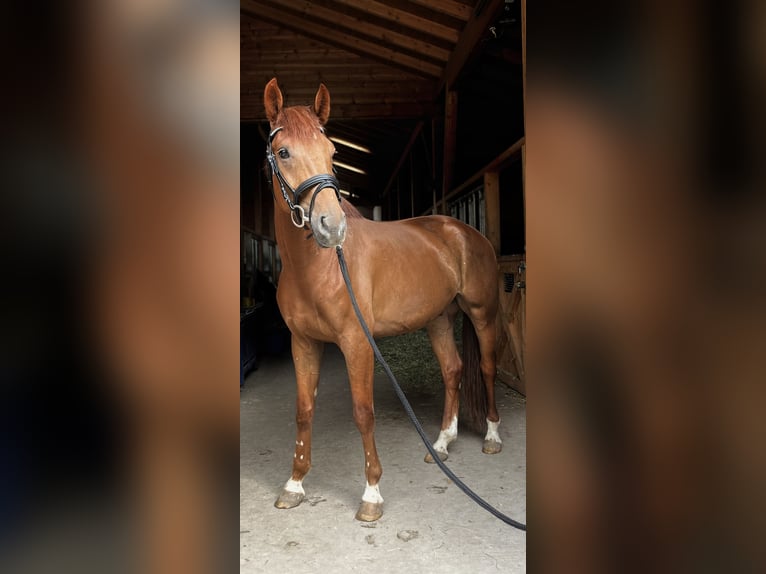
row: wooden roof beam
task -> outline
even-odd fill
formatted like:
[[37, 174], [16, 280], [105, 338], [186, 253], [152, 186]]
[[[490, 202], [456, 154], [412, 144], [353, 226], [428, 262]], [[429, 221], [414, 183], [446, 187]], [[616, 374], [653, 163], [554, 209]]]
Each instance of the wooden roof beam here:
[[[365, 62], [360, 57], [358, 60], [356, 55], [348, 53], [347, 57], [341, 58], [336, 57], [319, 59], [313, 61], [299, 60], [295, 58], [277, 61], [273, 60], [254, 60], [246, 54], [242, 53], [240, 58], [241, 64], [241, 69], [245, 72], [254, 69], [273, 68], [277, 66], [282, 69], [304, 70], [309, 69], [329, 69], [336, 70], [341, 68], [346, 69], [353, 69], [357, 70], [364, 67]], [[405, 70], [411, 73], [415, 73], [411, 70]], [[421, 80], [421, 75], [417, 77]], [[349, 58], [355, 58], [351, 61]], [[253, 64], [253, 68], [249, 67]]]
[[295, 68], [282, 68], [282, 66], [259, 66], [255, 65], [241, 71], [242, 83], [253, 80], [260, 80], [264, 76], [273, 73], [277, 73], [279, 78], [284, 77], [301, 84], [324, 82], [388, 81], [397, 82], [411, 82], [416, 85], [423, 84], [432, 84], [432, 82], [396, 69], [381, 66], [377, 67], [368, 66], [351, 69], [314, 69], [306, 65], [303, 69]]
[[395, 8], [385, 3], [374, 0], [335, 0], [336, 2], [347, 5], [353, 8], [367, 12], [371, 14], [403, 25], [407, 27], [441, 39], [446, 40], [454, 44], [458, 41], [460, 35], [459, 30], [422, 17], [400, 9]]
[[[481, 38], [498, 15], [504, 4], [504, 0], [478, 0], [473, 16], [467, 23], [453, 52], [446, 66], [434, 96], [436, 98], [445, 86], [449, 89], [457, 79], [474, 51]], [[475, 13], [480, 10], [478, 14]]]
[[433, 11], [459, 19], [465, 22], [470, 19], [472, 12], [472, 8], [464, 3], [453, 0], [408, 0], [411, 2], [425, 7]]
[[[385, 45], [397, 46], [406, 50], [432, 58], [436, 60], [446, 62], [450, 54], [449, 50], [395, 31], [390, 30], [363, 20], [340, 11], [334, 10], [312, 2], [305, 2], [292, 4], [284, 3], [279, 6], [274, 6], [275, 11], [290, 6], [294, 6], [294, 11], [302, 15], [305, 19], [317, 22], [325, 22], [329, 27], [333, 26], [360, 33]], [[243, 7], [248, 3], [242, 2]]]
[[380, 62], [399, 67], [425, 77], [438, 78], [441, 72], [441, 67], [435, 64], [360, 38], [332, 28], [318, 26], [315, 22], [304, 19], [292, 12], [288, 12], [284, 7], [267, 7], [263, 1], [256, 2], [252, 0], [241, 0], [241, 10], [247, 13], [301, 33], [305, 36], [328, 44], [343, 48], [352, 53]]

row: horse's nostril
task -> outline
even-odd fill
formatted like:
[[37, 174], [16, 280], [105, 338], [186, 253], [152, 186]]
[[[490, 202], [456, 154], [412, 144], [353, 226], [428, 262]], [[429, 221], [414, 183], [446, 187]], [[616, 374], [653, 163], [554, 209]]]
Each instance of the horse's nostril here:
[[325, 217], [324, 215], [320, 217], [320, 226], [324, 228], [327, 228], [326, 219], [326, 215]]

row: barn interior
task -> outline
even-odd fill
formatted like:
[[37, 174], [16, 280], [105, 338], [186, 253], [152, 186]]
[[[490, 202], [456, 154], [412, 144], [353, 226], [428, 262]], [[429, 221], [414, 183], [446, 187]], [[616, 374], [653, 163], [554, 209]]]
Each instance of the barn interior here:
[[[525, 203], [524, 188], [525, 2], [521, 0], [313, 0], [291, 3], [274, 0], [241, 0], [241, 213], [243, 301], [252, 306], [241, 313], [243, 376], [258, 363], [242, 390], [240, 402], [240, 571], [287, 570], [298, 572], [375, 570], [381, 572], [525, 571], [525, 538], [476, 506], [432, 465], [423, 463], [422, 446], [381, 370], [375, 376], [376, 432], [387, 470], [382, 483], [387, 509], [380, 520], [368, 524], [351, 520], [357, 501], [357, 443], [342, 353], [332, 345], [325, 350], [314, 427], [316, 438], [305, 503], [290, 511], [274, 510], [274, 498], [292, 455], [294, 388], [288, 338], [272, 310], [282, 264], [274, 231], [274, 199], [263, 172], [268, 128], [262, 97], [267, 82], [276, 77], [287, 105], [311, 105], [321, 82], [331, 91], [331, 113], [325, 131], [336, 147], [335, 166], [342, 194], [370, 219], [393, 220], [443, 213], [473, 225], [491, 241], [498, 259], [498, 405], [504, 449], [498, 456], [481, 453], [481, 436], [463, 430], [450, 457], [450, 467], [507, 515], [523, 521], [526, 510], [526, 414], [524, 355], [525, 296]], [[425, 334], [416, 334], [381, 341], [394, 369], [429, 437], [439, 433], [442, 379]], [[248, 288], [260, 284], [260, 303]], [[384, 345], [402, 340], [401, 351]]]
[[[267, 82], [276, 76], [287, 105], [310, 105], [321, 82], [329, 88], [332, 105], [327, 131], [337, 150], [335, 165], [342, 193], [368, 217], [393, 220], [435, 213], [451, 215], [477, 227], [494, 245], [500, 266], [501, 313], [498, 346], [499, 378], [523, 393], [525, 389], [523, 361], [525, 238], [524, 195], [524, 100], [525, 72], [523, 2], [519, 0], [321, 0], [292, 3], [264, 0], [241, 0], [241, 215], [243, 295], [246, 304], [255, 304], [249, 290], [255, 276], [267, 279], [271, 286], [278, 284], [281, 263], [274, 233], [272, 193], [264, 177], [264, 156], [268, 126], [263, 109], [263, 91]], [[242, 350], [250, 359], [246, 368], [257, 360], [255, 347]]]

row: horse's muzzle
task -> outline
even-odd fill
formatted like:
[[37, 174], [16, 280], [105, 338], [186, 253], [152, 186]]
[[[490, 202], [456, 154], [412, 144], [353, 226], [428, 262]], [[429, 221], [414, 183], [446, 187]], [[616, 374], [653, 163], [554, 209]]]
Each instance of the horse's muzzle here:
[[341, 246], [345, 240], [347, 224], [345, 214], [341, 213], [339, 215], [328, 213], [314, 213], [312, 216], [311, 225], [314, 236], [317, 242], [320, 246], [325, 248]]

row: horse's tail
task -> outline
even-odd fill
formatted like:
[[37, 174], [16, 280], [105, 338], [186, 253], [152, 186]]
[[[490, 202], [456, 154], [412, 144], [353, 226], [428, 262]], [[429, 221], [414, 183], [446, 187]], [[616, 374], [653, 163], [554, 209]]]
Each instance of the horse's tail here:
[[464, 314], [462, 318], [463, 373], [463, 378], [461, 388], [461, 400], [462, 422], [470, 429], [483, 434], [487, 431], [486, 419], [488, 411], [486, 388], [482, 376], [481, 370], [479, 341], [472, 323], [468, 316]]

